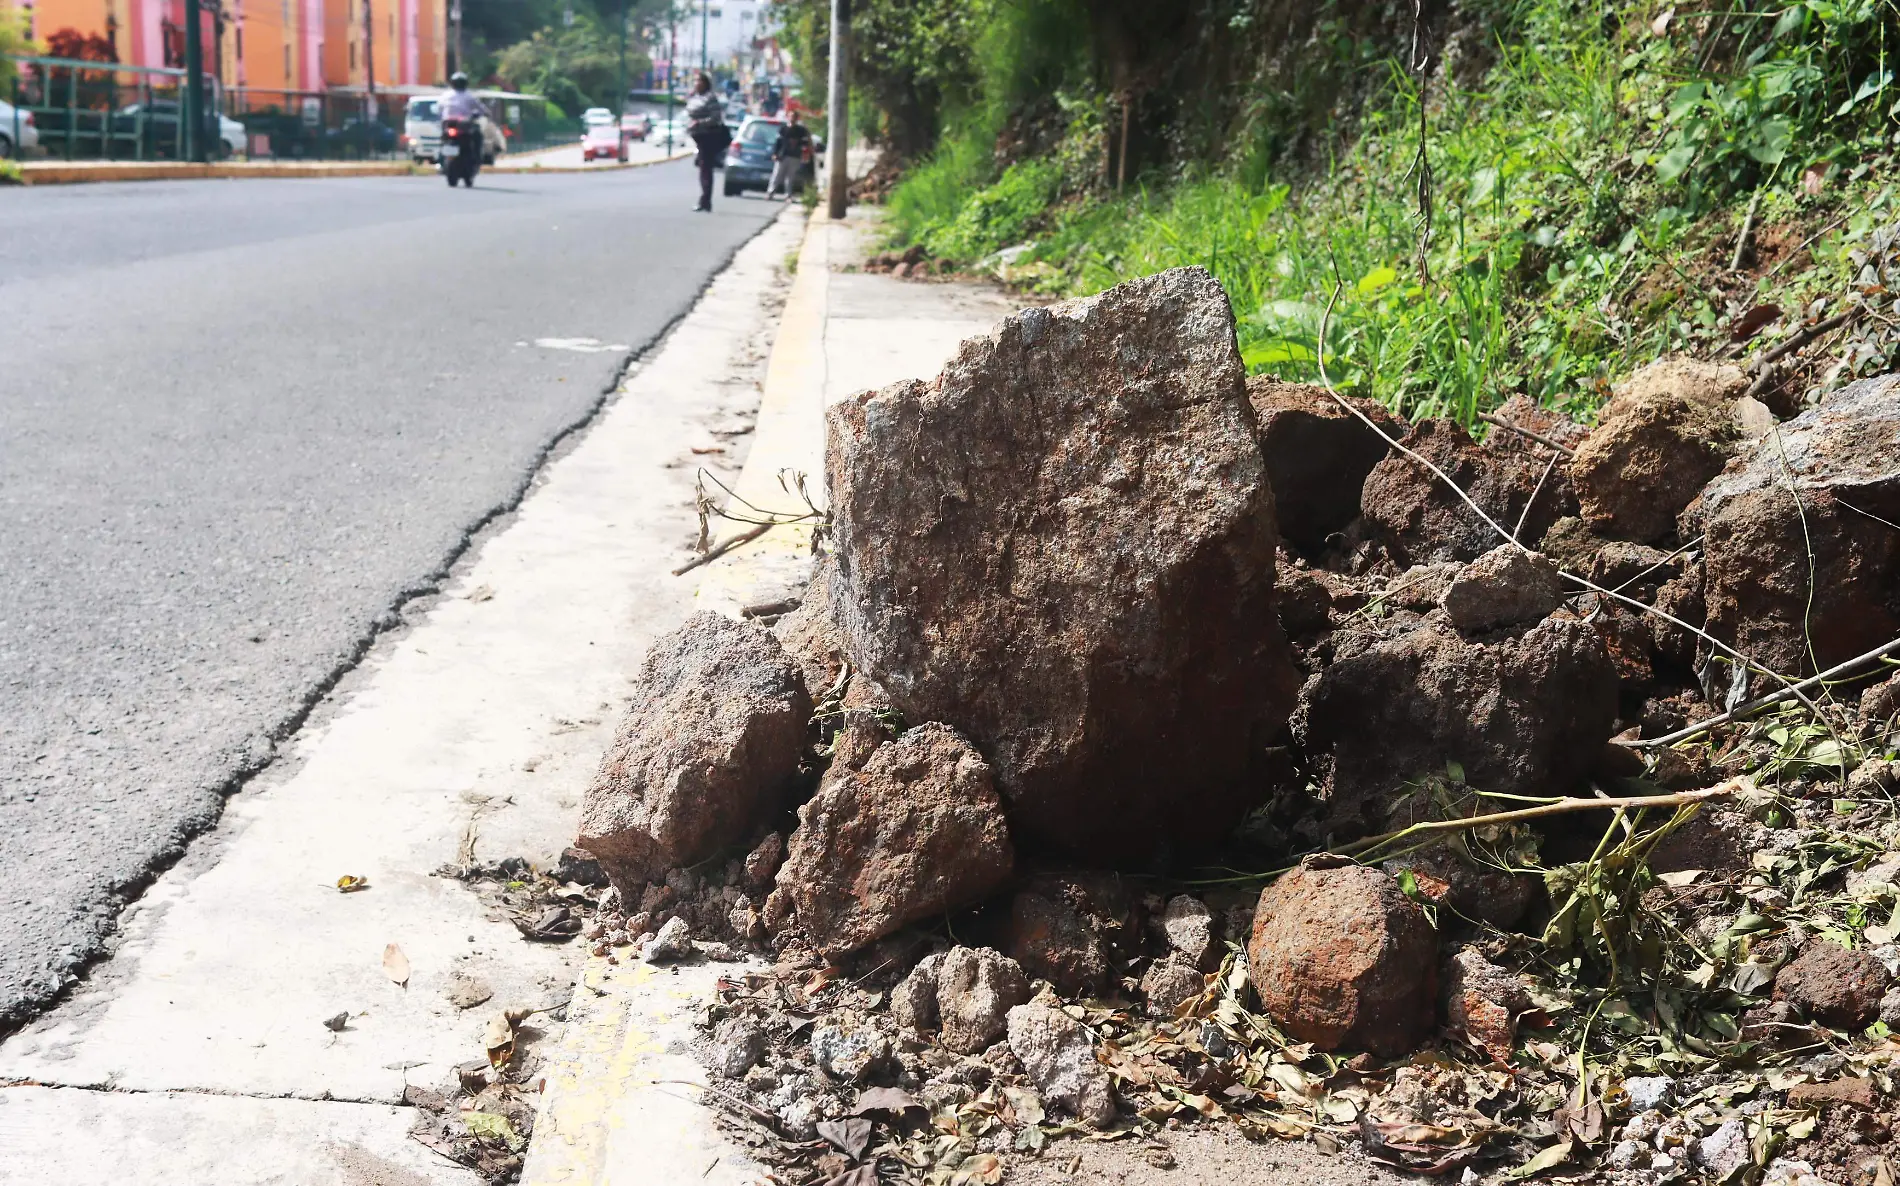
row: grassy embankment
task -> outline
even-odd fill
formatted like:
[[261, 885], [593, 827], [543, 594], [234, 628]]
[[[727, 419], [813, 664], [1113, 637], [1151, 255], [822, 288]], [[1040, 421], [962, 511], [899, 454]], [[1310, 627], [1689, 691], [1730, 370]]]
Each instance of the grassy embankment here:
[[[1333, 44], [1331, 70], [1352, 72], [1356, 109], [1305, 137], [1297, 155], [1274, 113], [1302, 110], [1297, 96], [1260, 96], [1254, 119], [1231, 136], [1227, 157], [1133, 178], [1119, 195], [1099, 173], [1105, 102], [1058, 94], [1069, 124], [1057, 150], [998, 168], [991, 148], [1010, 113], [994, 99], [959, 114], [933, 156], [910, 171], [888, 203], [896, 239], [967, 267], [1020, 242], [1034, 246], [999, 271], [1015, 285], [1077, 295], [1177, 264], [1206, 264], [1232, 295], [1249, 370], [1316, 379], [1318, 338], [1328, 301], [1326, 367], [1333, 381], [1411, 415], [1452, 415], [1465, 423], [1517, 392], [1587, 418], [1613, 380], [1667, 351], [1734, 352], [1732, 328], [1744, 312], [1770, 302], [1787, 311], [1750, 345], [1759, 350], [1863, 289], [1869, 238], [1900, 215], [1894, 168], [1900, 109], [1892, 62], [1900, 47], [1900, 9], [1893, 0], [1741, 0], [1701, 14], [1654, 4], [1492, 0], [1426, 89], [1424, 148], [1432, 182], [1430, 233], [1420, 259], [1419, 88], [1398, 62], [1353, 62], [1353, 46]], [[1855, 338], [1828, 341], [1827, 360], [1792, 377], [1789, 397], [1896, 365], [1894, 333], [1865, 317]], [[1007, 21], [978, 50], [989, 75], [1009, 72]]]

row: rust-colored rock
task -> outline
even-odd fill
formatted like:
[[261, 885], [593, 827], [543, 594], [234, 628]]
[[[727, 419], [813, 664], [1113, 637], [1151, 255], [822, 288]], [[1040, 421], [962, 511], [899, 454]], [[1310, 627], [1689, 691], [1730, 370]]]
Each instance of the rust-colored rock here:
[[1798, 1084], [1788, 1090], [1788, 1103], [1791, 1108], [1817, 1108], [1831, 1106], [1846, 1106], [1869, 1112], [1878, 1110], [1880, 1101], [1876, 1086], [1870, 1078], [1846, 1077], [1829, 1082]]
[[[1574, 450], [1589, 434], [1589, 429], [1556, 411], [1542, 407], [1529, 397], [1521, 394], [1512, 396], [1490, 414], [1497, 419], [1527, 430], [1545, 439]], [[1487, 450], [1528, 455], [1541, 466], [1548, 463], [1554, 452], [1539, 441], [1508, 429], [1492, 426], [1485, 436], [1483, 445]]]
[[1794, 960], [1780, 969], [1774, 979], [1773, 1000], [1793, 1006], [1801, 1015], [1837, 1029], [1858, 1030], [1869, 1025], [1878, 1017], [1880, 1002], [1890, 979], [1884, 966], [1867, 951], [1848, 949], [1830, 941], [1818, 939], [1809, 943]]
[[1560, 606], [1562, 590], [1557, 565], [1547, 557], [1505, 543], [1472, 561], [1449, 584], [1439, 603], [1455, 627], [1465, 633], [1479, 633], [1505, 626], [1527, 624], [1542, 620]]
[[779, 620], [771, 629], [798, 667], [815, 705], [836, 692], [836, 708], [875, 711], [889, 708], [888, 697], [872, 678], [852, 669], [846, 679], [848, 664], [843, 641], [833, 618], [828, 594], [836, 562], [828, 554], [815, 560], [810, 581], [799, 606]]
[[789, 920], [821, 953], [831, 956], [849, 952], [914, 922], [978, 902], [1005, 883], [1013, 870], [1013, 848], [986, 762], [956, 731], [939, 724], [924, 724], [889, 742], [875, 745], [875, 726], [853, 722], [814, 798], [800, 810], [800, 824], [793, 834], [765, 917], [782, 926]]
[[1618, 676], [1593, 627], [1566, 614], [1556, 614], [1526, 630], [1500, 633], [1480, 641], [1463, 637], [1446, 623], [1427, 619], [1409, 630], [1352, 652], [1342, 640], [1338, 659], [1305, 687], [1295, 728], [1308, 756], [1331, 764], [1331, 817], [1338, 837], [1382, 829], [1388, 803], [1420, 775], [1442, 775], [1449, 761], [1461, 764], [1470, 787], [1503, 794], [1546, 795], [1568, 791], [1590, 768], [1610, 734], [1617, 714]]
[[1127, 921], [1132, 907], [1114, 875], [1079, 873], [1043, 873], [1031, 878], [1012, 900], [1007, 952], [1033, 977], [1048, 980], [1067, 996], [1097, 996], [1110, 989], [1121, 949], [1131, 938]]
[[1094, 298], [1019, 312], [989, 334], [966, 341], [935, 382], [906, 382], [833, 404], [827, 414], [827, 471], [839, 559], [829, 598], [851, 658], [881, 684], [907, 720], [940, 720], [964, 732], [990, 761], [1016, 827], [1037, 841], [1107, 863], [1182, 854], [1214, 844], [1254, 805], [1258, 789], [1247, 768], [1254, 747], [1282, 723], [1295, 691], [1295, 671], [1273, 610], [1277, 530], [1225, 292], [1203, 268], [1180, 268], [1120, 285]]
[[1478, 862], [1466, 854], [1461, 842], [1456, 839], [1406, 853], [1382, 862], [1381, 867], [1395, 877], [1408, 872], [1413, 876], [1419, 898], [1446, 908], [1463, 917], [1507, 930], [1522, 921], [1541, 882], [1537, 878]]
[[[1283, 382], [1273, 377], [1257, 376], [1247, 379], [1247, 393], [1258, 420], [1260, 445], [1274, 497], [1280, 534], [1291, 546], [1311, 556], [1324, 550], [1329, 536], [1344, 529], [1360, 513], [1360, 494], [1366, 475], [1390, 450], [1385, 438], [1345, 408], [1323, 387]], [[1405, 428], [1374, 400], [1350, 399], [1350, 403], [1396, 440]]]
[[1685, 531], [1699, 518], [1705, 537], [1705, 596], [1708, 632], [1784, 676], [1828, 668], [1900, 636], [1900, 533], [1891, 524], [1900, 523], [1900, 374], [1850, 384], [1761, 441], [1709, 486], [1685, 520]]
[[799, 762], [811, 706], [796, 669], [768, 630], [710, 613], [700, 613], [655, 641], [641, 667], [631, 702], [584, 803], [578, 844], [595, 856], [628, 901], [641, 883], [661, 880], [669, 869], [702, 861], [739, 842], [779, 805]]
[[1387, 1058], [1409, 1052], [1432, 1031], [1435, 1022], [1439, 952], [1438, 936], [1419, 906], [1404, 895], [1391, 877], [1367, 866], [1347, 865], [1330, 868], [1300, 867], [1284, 875], [1261, 893], [1248, 946], [1249, 972], [1265, 1011], [1296, 1041], [1312, 1042], [1318, 1050], [1362, 1050]]
[[1603, 410], [1598, 427], [1578, 449], [1569, 468], [1586, 524], [1601, 535], [1651, 544], [1674, 531], [1678, 514], [1724, 466], [1737, 437], [1730, 401], [1745, 390], [1748, 379], [1738, 367], [1666, 357], [1628, 378]]
[[[1396, 452], [1377, 463], [1366, 479], [1362, 494], [1363, 511], [1377, 537], [1403, 567], [1432, 562], [1468, 562], [1506, 542], [1439, 478], [1412, 459]], [[1576, 509], [1561, 476], [1562, 466], [1538, 487], [1546, 467], [1525, 454], [1482, 448], [1454, 421], [1433, 419], [1416, 423], [1401, 443], [1440, 468], [1506, 531], [1514, 531], [1523, 517], [1522, 542], [1533, 548], [1553, 522]]]
[[1900, 673], [1896, 673], [1883, 682], [1869, 687], [1863, 692], [1859, 702], [1859, 711], [1862, 722], [1871, 729], [1884, 730], [1893, 724], [1896, 718], [1900, 716]]
[[1447, 1029], [1500, 1063], [1508, 1061], [1517, 1037], [1517, 1019], [1532, 1003], [1522, 978], [1488, 961], [1479, 950], [1467, 947], [1447, 959], [1445, 972]]

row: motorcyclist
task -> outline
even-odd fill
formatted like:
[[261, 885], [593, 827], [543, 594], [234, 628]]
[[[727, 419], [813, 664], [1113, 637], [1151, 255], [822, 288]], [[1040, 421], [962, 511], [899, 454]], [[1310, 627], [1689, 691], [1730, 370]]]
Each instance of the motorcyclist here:
[[469, 90], [469, 79], [465, 72], [457, 71], [449, 79], [451, 89], [441, 98], [439, 110], [442, 120], [456, 119], [471, 120], [479, 118], [492, 119], [491, 113], [477, 96]]

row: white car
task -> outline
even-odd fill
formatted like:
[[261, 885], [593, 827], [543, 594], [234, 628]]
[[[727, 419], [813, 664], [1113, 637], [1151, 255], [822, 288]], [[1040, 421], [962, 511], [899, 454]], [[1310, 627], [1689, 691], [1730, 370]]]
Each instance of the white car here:
[[0, 160], [17, 156], [21, 151], [36, 148], [40, 142], [33, 112], [17, 109], [5, 101], [0, 101]]
[[592, 126], [598, 124], [611, 124], [615, 121], [613, 114], [607, 109], [603, 107], [593, 107], [585, 110], [582, 114], [581, 119], [584, 126]]
[[[439, 154], [441, 135], [440, 96], [416, 96], [409, 99], [405, 113], [403, 142], [416, 164], [434, 164]], [[506, 152], [506, 138], [494, 120], [483, 119], [484, 164], [493, 165], [495, 158]]]
[[220, 113], [219, 118], [220, 138], [230, 156], [244, 156], [247, 148], [247, 134], [244, 125], [238, 121]]

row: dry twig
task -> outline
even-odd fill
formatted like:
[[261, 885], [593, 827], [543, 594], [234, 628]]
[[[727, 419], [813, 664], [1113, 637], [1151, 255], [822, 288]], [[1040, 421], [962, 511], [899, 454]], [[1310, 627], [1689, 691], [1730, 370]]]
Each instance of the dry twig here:
[[1611, 798], [1592, 798], [1570, 797], [1531, 807], [1457, 819], [1428, 821], [1361, 840], [1334, 850], [1334, 855], [1347, 856], [1372, 850], [1393, 841], [1417, 835], [1467, 830], [1478, 827], [1516, 823], [1577, 811], [1610, 809], [1627, 810], [1683, 807], [1714, 798], [1731, 796], [1745, 784], [1742, 779], [1733, 779], [1717, 787], [1660, 795]]
[[1672, 745], [1699, 735], [1717, 726], [1733, 720], [1740, 720], [1806, 690], [1842, 676], [1891, 653], [1900, 651], [1900, 639], [1895, 639], [1873, 650], [1853, 658], [1790, 686], [1756, 698], [1728, 711], [1658, 738], [1621, 743], [1633, 748], [1654, 748]]
[[1480, 412], [1477, 418], [1492, 426], [1510, 431], [1555, 451], [1566, 457], [1575, 457], [1575, 450], [1536, 432], [1496, 416], [1492, 413]]

